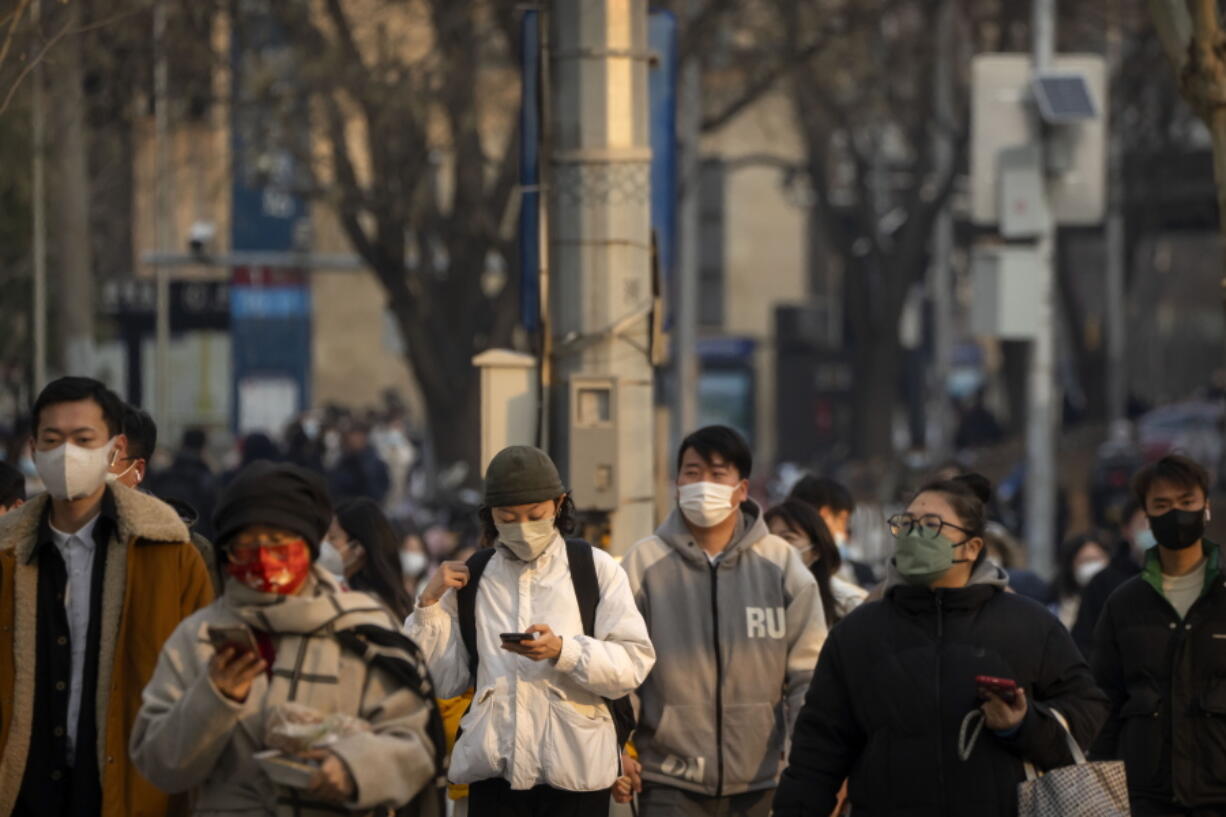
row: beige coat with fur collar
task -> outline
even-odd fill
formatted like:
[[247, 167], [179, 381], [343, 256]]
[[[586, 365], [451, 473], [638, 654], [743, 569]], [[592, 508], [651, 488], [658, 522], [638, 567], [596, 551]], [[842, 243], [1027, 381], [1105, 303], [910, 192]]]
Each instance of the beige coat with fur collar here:
[[[120, 485], [112, 485], [119, 527], [109, 544], [101, 603], [102, 631], [97, 690], [98, 756], [102, 785], [103, 817], [160, 817], [183, 810], [180, 805], [143, 778], [128, 759], [128, 744], [144, 687], [153, 675], [162, 645], [182, 620], [212, 600], [212, 587], [207, 570], [175, 510], [158, 499]], [[33, 716], [38, 565], [29, 561], [48, 499], [44, 494], [0, 518], [0, 816], [13, 809], [25, 771]]]

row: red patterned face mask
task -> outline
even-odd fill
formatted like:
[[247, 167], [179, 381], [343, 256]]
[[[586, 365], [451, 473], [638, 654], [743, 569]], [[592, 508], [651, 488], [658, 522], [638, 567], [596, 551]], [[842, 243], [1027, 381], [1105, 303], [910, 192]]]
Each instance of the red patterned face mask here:
[[227, 568], [229, 575], [250, 588], [259, 592], [289, 595], [297, 593], [305, 583], [311, 569], [311, 556], [309, 547], [304, 540], [294, 540], [289, 542], [251, 547], [237, 547], [231, 551]]

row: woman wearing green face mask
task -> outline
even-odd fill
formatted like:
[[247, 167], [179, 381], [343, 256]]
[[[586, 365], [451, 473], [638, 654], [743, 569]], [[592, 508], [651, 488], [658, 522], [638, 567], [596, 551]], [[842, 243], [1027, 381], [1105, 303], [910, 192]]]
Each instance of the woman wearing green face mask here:
[[[1107, 715], [1107, 703], [1063, 625], [1040, 604], [1006, 591], [1007, 575], [984, 557], [984, 531], [991, 486], [982, 476], [970, 475], [931, 483], [917, 494], [904, 513], [888, 520], [897, 548], [888, 570], [883, 599], [860, 606], [830, 633], [795, 729], [790, 760], [773, 803], [776, 817], [831, 813], [842, 781], [849, 778], [849, 799], [857, 817], [1012, 817], [1017, 814], [1017, 784], [1025, 779], [1024, 761], [1044, 770], [1073, 763], [1056, 710], [1067, 720], [1078, 743], [1087, 747]], [[983, 675], [1015, 682], [1015, 693], [980, 686]]]

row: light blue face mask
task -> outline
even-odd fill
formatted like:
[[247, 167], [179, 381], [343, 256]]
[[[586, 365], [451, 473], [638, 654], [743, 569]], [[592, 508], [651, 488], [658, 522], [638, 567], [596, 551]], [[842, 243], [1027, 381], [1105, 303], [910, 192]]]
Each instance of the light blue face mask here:
[[841, 556], [844, 561], [851, 561], [850, 550], [848, 543], [848, 537], [846, 533], [842, 532], [833, 532], [832, 534], [837, 548]]
[[1146, 551], [1154, 547], [1158, 544], [1155, 535], [1151, 529], [1148, 527], [1136, 534], [1135, 547], [1139, 550]]

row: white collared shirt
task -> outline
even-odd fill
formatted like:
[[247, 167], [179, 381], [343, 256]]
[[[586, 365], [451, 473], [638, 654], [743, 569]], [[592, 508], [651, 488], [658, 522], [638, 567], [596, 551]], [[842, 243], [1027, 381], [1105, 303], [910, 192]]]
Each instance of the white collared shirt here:
[[100, 513], [73, 534], [66, 534], [49, 525], [54, 543], [62, 558], [66, 569], [67, 579], [64, 602], [69, 628], [71, 652], [71, 678], [67, 720], [69, 762], [72, 763], [74, 758], [82, 696], [83, 674], [89, 627], [93, 569], [96, 546], [93, 535]]

